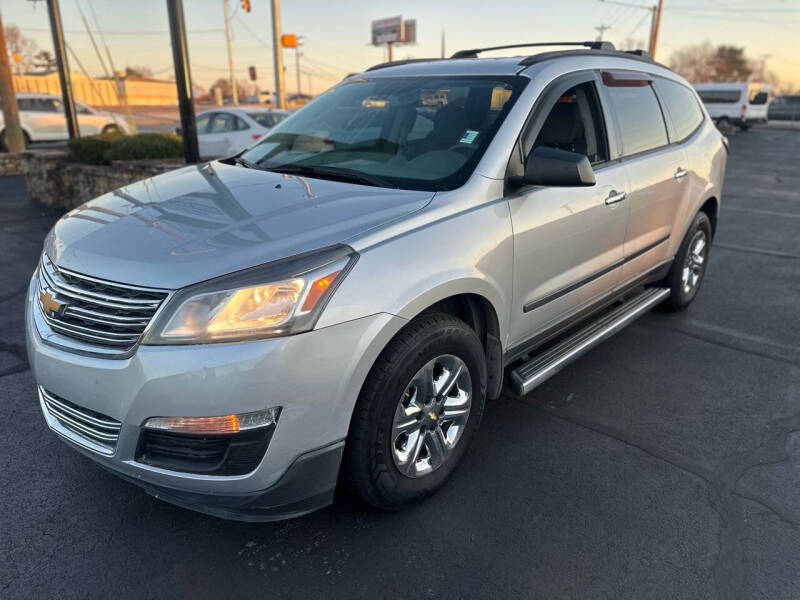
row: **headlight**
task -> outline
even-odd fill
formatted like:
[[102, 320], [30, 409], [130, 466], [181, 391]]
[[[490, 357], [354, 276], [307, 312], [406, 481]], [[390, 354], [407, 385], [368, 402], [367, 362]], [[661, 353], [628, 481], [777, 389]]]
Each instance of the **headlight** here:
[[333, 246], [322, 250], [300, 255], [212, 280], [187, 288], [176, 293], [145, 334], [143, 343], [152, 345], [209, 343], [281, 336], [298, 333], [312, 329], [324, 307], [357, 258], [357, 253], [347, 246]]

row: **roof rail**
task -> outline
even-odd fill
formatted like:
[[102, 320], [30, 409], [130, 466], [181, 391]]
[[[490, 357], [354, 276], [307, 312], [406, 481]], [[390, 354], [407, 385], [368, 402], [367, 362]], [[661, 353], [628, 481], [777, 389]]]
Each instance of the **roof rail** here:
[[397, 66], [414, 63], [423, 62], [438, 61], [443, 59], [437, 58], [413, 58], [409, 59], [406, 59], [389, 62], [380, 63], [372, 66], [364, 71], [371, 71], [388, 67]]
[[526, 67], [549, 60], [571, 56], [612, 56], [622, 58], [626, 58], [653, 64], [657, 64], [650, 54], [643, 50], [623, 51], [600, 49], [588, 50], [580, 49], [574, 50], [552, 51], [531, 55], [523, 58], [518, 65]]
[[518, 44], [462, 50], [455, 53], [451, 56], [452, 59], [469, 58], [477, 58], [478, 54], [487, 51], [529, 47], [556, 46], [580, 46], [596, 50], [614, 51], [615, 47], [611, 42], [603, 41], [584, 41], [582, 42], [542, 42]]

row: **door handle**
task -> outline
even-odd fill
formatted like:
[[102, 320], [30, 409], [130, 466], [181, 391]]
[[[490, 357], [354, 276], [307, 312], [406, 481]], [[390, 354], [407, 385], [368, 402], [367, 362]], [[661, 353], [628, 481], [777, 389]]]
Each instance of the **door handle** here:
[[609, 195], [605, 200], [605, 205], [614, 205], [626, 199], [627, 195], [625, 192], [620, 192], [612, 191]]
[[682, 168], [683, 167], [678, 167], [677, 171], [675, 172], [674, 177], [677, 181], [688, 175], [688, 171]]

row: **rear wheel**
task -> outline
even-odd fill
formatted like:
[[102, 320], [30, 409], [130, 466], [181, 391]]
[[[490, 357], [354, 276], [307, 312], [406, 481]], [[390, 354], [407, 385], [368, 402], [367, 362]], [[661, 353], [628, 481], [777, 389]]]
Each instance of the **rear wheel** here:
[[121, 131], [118, 125], [114, 124], [110, 124], [103, 127], [102, 131], [102, 135], [120, 135]]
[[712, 238], [712, 230], [710, 220], [704, 212], [699, 212], [695, 217], [684, 238], [676, 255], [665, 282], [669, 286], [671, 293], [666, 303], [666, 307], [676, 311], [685, 309], [694, 299], [698, 292], [706, 271]]
[[483, 346], [474, 331], [462, 321], [444, 313], [432, 313], [420, 317], [408, 325], [392, 340], [373, 366], [357, 402], [345, 451], [345, 474], [356, 493], [369, 503], [384, 509], [398, 509], [429, 496], [442, 486], [460, 462], [479, 425], [484, 408], [487, 374]]

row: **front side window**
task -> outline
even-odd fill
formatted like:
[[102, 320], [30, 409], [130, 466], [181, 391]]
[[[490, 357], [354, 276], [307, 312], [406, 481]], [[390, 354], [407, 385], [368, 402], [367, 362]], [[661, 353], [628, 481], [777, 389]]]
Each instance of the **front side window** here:
[[671, 141], [681, 141], [687, 138], [699, 126], [703, 119], [703, 113], [691, 90], [676, 82], [660, 78], [655, 81], [655, 85], [663, 101], [670, 116], [674, 131], [671, 131]]
[[234, 130], [234, 116], [226, 113], [217, 113], [212, 118], [209, 126], [208, 133], [212, 134], [225, 133], [230, 132]]
[[311, 176], [315, 173], [363, 175], [362, 180], [371, 180], [373, 185], [411, 189], [436, 190], [453, 189], [463, 184], [472, 172], [528, 79], [515, 76], [412, 76], [350, 79], [330, 90], [277, 126], [258, 144], [243, 154], [242, 158], [262, 168]]
[[206, 114], [198, 117], [196, 121], [196, 127], [198, 134], [202, 134], [207, 132], [208, 127], [211, 115], [210, 114]]
[[585, 154], [593, 165], [608, 160], [608, 152], [602, 115], [594, 84], [589, 81], [571, 88], [561, 95], [547, 117], [532, 146], [543, 146]]
[[666, 127], [659, 103], [650, 84], [633, 86], [616, 86], [607, 88], [608, 94], [618, 121], [624, 155], [630, 155], [664, 146], [668, 143]]

